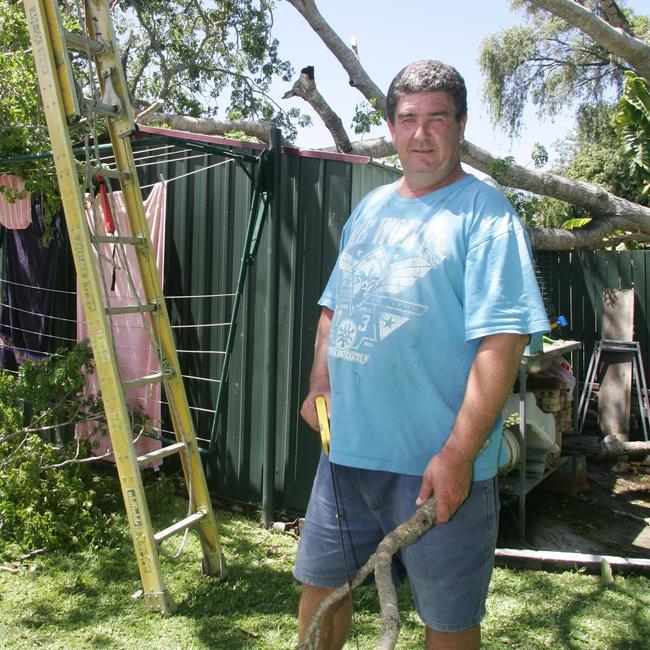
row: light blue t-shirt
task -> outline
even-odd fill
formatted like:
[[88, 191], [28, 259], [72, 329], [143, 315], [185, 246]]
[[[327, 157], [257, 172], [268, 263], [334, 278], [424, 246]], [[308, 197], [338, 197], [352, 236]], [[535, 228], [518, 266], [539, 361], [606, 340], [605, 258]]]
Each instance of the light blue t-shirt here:
[[[447, 439], [463, 399], [470, 368], [482, 337], [497, 333], [537, 333], [550, 329], [532, 266], [527, 235], [509, 202], [498, 190], [469, 175], [452, 184], [417, 199], [406, 199], [397, 192], [396, 183], [375, 189], [360, 202], [344, 227], [338, 260], [319, 303], [334, 311], [328, 347], [328, 363], [332, 392], [330, 457], [333, 463], [421, 476], [431, 457], [440, 450]], [[497, 422], [490, 434], [490, 441], [475, 461], [474, 480], [488, 479], [496, 473], [501, 436], [501, 422]]]

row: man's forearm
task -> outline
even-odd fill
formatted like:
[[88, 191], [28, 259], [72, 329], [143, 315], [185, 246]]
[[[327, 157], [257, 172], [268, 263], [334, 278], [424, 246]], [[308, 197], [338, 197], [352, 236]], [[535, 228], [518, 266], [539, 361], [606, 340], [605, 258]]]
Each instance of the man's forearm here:
[[310, 376], [310, 390], [314, 387], [326, 384], [329, 386], [329, 377], [327, 357], [327, 350], [332, 317], [334, 313], [330, 309], [323, 307], [319, 320], [315, 343], [314, 360]]
[[519, 368], [522, 354], [528, 339], [526, 335], [510, 334], [496, 334], [484, 338], [480, 345], [470, 371], [464, 399], [445, 447], [449, 451], [453, 450], [472, 460], [479, 454], [491, 429], [496, 421], [511, 390]]
[[330, 387], [329, 374], [327, 358], [327, 351], [331, 322], [333, 315], [332, 311], [324, 306], [320, 316], [316, 336], [314, 358], [309, 383], [309, 392], [302, 405], [301, 410], [302, 417], [312, 429], [319, 431], [319, 425], [314, 401], [317, 395], [324, 395], [329, 411]]

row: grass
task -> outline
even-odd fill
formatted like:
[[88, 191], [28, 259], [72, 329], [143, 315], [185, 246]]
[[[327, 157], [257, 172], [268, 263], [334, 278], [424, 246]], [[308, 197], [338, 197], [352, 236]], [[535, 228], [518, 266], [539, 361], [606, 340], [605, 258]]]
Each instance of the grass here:
[[[38, 648], [75, 650], [83, 648], [122, 649], [146, 648], [175, 649], [289, 649], [296, 644], [295, 617], [300, 590], [291, 575], [297, 541], [288, 535], [265, 530], [255, 517], [218, 510], [219, 529], [229, 568], [229, 580], [221, 584], [200, 575], [200, 545], [191, 534], [185, 552], [178, 561], [163, 561], [165, 581], [179, 608], [172, 617], [147, 612], [142, 599], [134, 600], [130, 597], [141, 585], [129, 537], [117, 547], [72, 554], [42, 555], [28, 561], [20, 574], [0, 573], [0, 642], [6, 650]], [[650, 579], [617, 576], [613, 586], [604, 588], [597, 577], [575, 572], [556, 573], [496, 569], [488, 602], [488, 614], [484, 622], [484, 648], [586, 648], [629, 649], [646, 648], [650, 634]], [[379, 634], [378, 603], [374, 590], [366, 589], [355, 596], [355, 622], [359, 648], [373, 648]], [[398, 648], [409, 649], [422, 647], [422, 631], [406, 586], [399, 591], [403, 625]], [[182, 516], [185, 505], [169, 494], [158, 497], [152, 512], [165, 512], [167, 519]], [[178, 540], [165, 543], [172, 552]]]

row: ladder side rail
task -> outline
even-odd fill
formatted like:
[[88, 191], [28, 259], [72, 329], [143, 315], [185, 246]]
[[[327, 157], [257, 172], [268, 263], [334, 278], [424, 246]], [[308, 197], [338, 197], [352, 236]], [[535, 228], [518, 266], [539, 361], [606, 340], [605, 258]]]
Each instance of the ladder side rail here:
[[644, 440], [648, 442], [648, 430], [647, 413], [642, 392], [642, 382], [643, 370], [640, 349], [637, 341], [636, 349], [633, 355], [633, 369], [638, 401], [644, 439]]
[[596, 341], [590, 360], [581, 396], [578, 410], [579, 416], [579, 423], [577, 433], [580, 435], [584, 426], [588, 409], [589, 402], [593, 389], [593, 385], [597, 370], [597, 365], [600, 354], [600, 341]]
[[51, 27], [45, 5], [50, 5], [49, 16], [55, 15], [50, 11], [54, 0], [25, 0], [24, 5], [28, 22], [44, 109], [54, 155], [56, 171], [81, 294], [109, 429], [121, 433], [113, 441], [113, 450], [121, 481], [121, 486], [134, 542], [137, 560], [145, 589], [158, 603], [158, 609], [169, 611], [173, 604], [162, 583], [159, 558], [153, 533], [133, 441], [131, 423], [124, 399], [115, 351], [106, 334], [109, 330], [107, 316], [101, 305], [102, 289], [92, 253], [92, 246], [86, 222], [84, 202], [79, 186], [76, 167], [52, 44]]
[[632, 371], [634, 378], [634, 383], [636, 387], [636, 395], [639, 402], [639, 413], [641, 417], [641, 427], [643, 430], [643, 439], [647, 441], [648, 439], [648, 428], [645, 415], [645, 407], [643, 403], [643, 398], [641, 394], [641, 374], [643, 371], [639, 364], [639, 350], [638, 347], [632, 355]]
[[[131, 230], [131, 236], [142, 237], [143, 243], [135, 249], [146, 302], [157, 304], [157, 310], [149, 315], [155, 339], [160, 342], [160, 351], [166, 376], [163, 382], [169, 403], [174, 432], [178, 441], [186, 443], [189, 453], [181, 455], [181, 462], [187, 484], [192, 492], [191, 496], [197, 509], [207, 514], [197, 525], [205, 559], [204, 568], [207, 574], [223, 575], [225, 571], [220, 543], [216, 531], [216, 522], [204, 473], [181, 371], [172, 330], [159, 276], [156, 270], [154, 253], [144, 209], [139, 181], [136, 173], [132, 173], [126, 178], [120, 179], [125, 208]], [[110, 42], [109, 54], [94, 55], [104, 96], [110, 82], [124, 107], [119, 118], [107, 120], [117, 168], [121, 173], [136, 169], [129, 137], [135, 128], [126, 83], [119, 59], [115, 54], [118, 50], [106, 0], [97, 3], [86, 0], [87, 25], [90, 37], [95, 40], [103, 39]]]
[[[649, 425], [650, 425], [650, 404], [648, 401], [647, 385], [641, 350], [639, 344], [638, 351], [638, 355], [640, 371], [641, 386], [643, 397], [643, 401], [645, 412], [645, 416]], [[646, 436], [646, 442], [648, 439]]]

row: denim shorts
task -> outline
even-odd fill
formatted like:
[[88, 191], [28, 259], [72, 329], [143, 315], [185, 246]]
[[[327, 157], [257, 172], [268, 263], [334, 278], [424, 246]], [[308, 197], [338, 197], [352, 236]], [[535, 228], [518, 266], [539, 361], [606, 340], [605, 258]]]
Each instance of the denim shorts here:
[[[448, 523], [433, 527], [414, 543], [398, 551], [394, 564], [393, 578], [408, 577], [416, 609], [424, 623], [434, 630], [451, 632], [464, 630], [480, 623], [485, 613], [485, 603], [494, 563], [499, 507], [497, 478], [473, 482], [469, 497]], [[345, 544], [345, 558], [343, 554], [328, 458], [321, 456], [299, 544], [294, 575], [300, 582], [315, 586], [335, 588], [346, 582], [345, 559], [346, 558], [351, 579], [368, 559], [384, 536], [412, 515], [416, 509], [415, 503], [422, 477], [333, 465]]]

